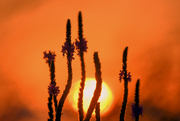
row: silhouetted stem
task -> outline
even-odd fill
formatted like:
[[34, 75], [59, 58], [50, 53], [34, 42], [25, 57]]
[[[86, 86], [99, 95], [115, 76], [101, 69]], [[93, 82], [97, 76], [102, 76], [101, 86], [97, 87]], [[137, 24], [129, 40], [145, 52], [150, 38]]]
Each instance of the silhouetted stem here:
[[128, 47], [126, 47], [123, 53], [123, 64], [124, 78], [123, 77], [124, 81], [124, 96], [123, 100], [122, 105], [120, 116], [120, 121], [124, 121], [124, 119], [126, 107], [128, 94], [128, 85], [127, 70], [127, 62], [126, 64], [127, 60], [127, 55]]
[[[83, 52], [81, 53], [80, 54], [81, 68], [81, 79], [79, 91], [78, 106], [79, 120], [82, 121], [83, 121], [84, 116], [83, 105], [83, 92], [85, 84], [85, 67], [84, 58], [83, 54], [84, 56]], [[83, 37], [83, 35], [82, 31], [83, 33], [82, 26], [82, 19], [81, 12], [79, 12], [78, 19], [78, 26], [79, 28], [78, 29], [79, 31], [78, 32], [80, 42]]]
[[57, 113], [57, 96], [54, 95], [54, 102], [55, 110]]
[[67, 96], [69, 93], [71, 87], [72, 81], [72, 74], [71, 61], [68, 61], [68, 79], [67, 84], [61, 98], [60, 99], [59, 104], [57, 108], [56, 121], [61, 121], [61, 118], [63, 105]]
[[[138, 108], [139, 106], [139, 81], [141, 80], [138, 79], [136, 84], [135, 97], [135, 104]], [[135, 121], [139, 121], [139, 115], [135, 115]]]
[[101, 72], [100, 68], [101, 70], [101, 65], [99, 61], [98, 54], [99, 53], [95, 52], [94, 55], [95, 70], [96, 85], [96, 90], [95, 88], [94, 94], [90, 103], [90, 105], [88, 109], [87, 114], [84, 120], [85, 121], [89, 121], [91, 117], [93, 111], [95, 107], [95, 105], [96, 105], [101, 93], [102, 83]]
[[95, 110], [96, 117], [96, 121], [100, 121], [100, 102], [97, 102]]
[[80, 54], [81, 66], [81, 72], [82, 70], [81, 74], [82, 74], [80, 86], [79, 92], [78, 105], [79, 119], [81, 121], [83, 121], [84, 116], [83, 105], [83, 92], [85, 84], [85, 66], [84, 61], [83, 54], [84, 53]]
[[[54, 77], [55, 79], [55, 69], [54, 60], [53, 60], [48, 63], [50, 71], [50, 75], [51, 83], [50, 81], [51, 84], [54, 83], [56, 84]], [[52, 101], [52, 97], [53, 97], [50, 93], [48, 99], [48, 105], [49, 113], [48, 111], [49, 117], [48, 121], [53, 121], [53, 116], [54, 118], [53, 113]], [[55, 98], [57, 97], [55, 97], [54, 96], [54, 100], [58, 100], [56, 99]], [[49, 53], [51, 54], [50, 51]]]
[[55, 83], [55, 79], [54, 81], [55, 77], [55, 69], [54, 60], [53, 60], [49, 63], [50, 71], [50, 75], [51, 83]]
[[48, 121], [53, 121], [53, 116], [54, 118], [53, 114], [52, 101], [52, 96], [53, 95], [49, 94], [48, 101], [48, 105], [49, 113], [48, 111], [49, 117]]
[[[50, 65], [50, 74], [51, 80], [51, 84], [54, 83], [56, 87], [55, 74], [55, 67], [54, 60], [53, 60], [51, 61], [49, 67]], [[54, 95], [53, 98], [54, 100], [55, 112], [57, 108], [57, 96]]]

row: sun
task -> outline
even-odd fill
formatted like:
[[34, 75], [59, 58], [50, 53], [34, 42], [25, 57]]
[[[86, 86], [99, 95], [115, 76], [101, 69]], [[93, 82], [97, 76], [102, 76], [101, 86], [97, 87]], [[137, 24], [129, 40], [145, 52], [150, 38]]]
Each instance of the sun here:
[[[112, 104], [113, 100], [113, 96], [111, 91], [107, 84], [104, 81], [102, 84], [102, 88], [101, 95], [98, 101], [99, 103], [100, 101], [100, 111], [101, 115], [105, 114], [110, 108]], [[96, 80], [92, 78], [88, 78], [87, 80], [86, 78], [85, 84], [83, 100], [83, 108], [85, 113], [87, 112], [90, 102], [93, 96], [96, 85]], [[77, 108], [78, 100], [78, 96], [80, 84], [80, 81], [78, 81], [73, 84], [72, 89], [70, 92], [69, 100], [72, 105], [73, 108], [77, 111], [78, 111], [78, 106]]]

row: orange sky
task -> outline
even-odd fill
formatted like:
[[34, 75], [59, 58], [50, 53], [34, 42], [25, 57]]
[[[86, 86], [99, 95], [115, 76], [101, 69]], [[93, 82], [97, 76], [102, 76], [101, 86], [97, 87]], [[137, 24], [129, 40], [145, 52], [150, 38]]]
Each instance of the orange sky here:
[[[11, 120], [16, 121], [42, 121], [47, 119], [47, 87], [49, 83], [49, 73], [48, 66], [43, 59], [43, 51], [53, 50], [57, 54], [56, 61], [56, 77], [57, 83], [63, 91], [67, 78], [66, 58], [62, 58], [61, 47], [65, 40], [66, 25], [67, 19], [71, 19], [72, 31], [72, 42], [77, 38], [77, 20], [78, 12], [82, 10], [84, 36], [88, 42], [88, 51], [85, 55], [86, 71], [87, 77], [94, 78], [94, 73], [93, 52], [98, 50], [102, 69], [102, 78], [109, 86], [116, 97], [114, 101], [114, 105], [111, 112], [102, 118], [103, 121], [110, 120], [114, 121], [118, 120], [122, 101], [123, 91], [123, 83], [119, 83], [118, 76], [119, 71], [122, 67], [122, 53], [125, 47], [129, 46], [128, 57], [128, 71], [132, 73], [132, 81], [129, 85], [129, 94], [126, 117], [127, 121], [131, 121], [130, 112], [130, 106], [133, 100], [136, 79], [140, 78], [141, 82], [140, 89], [140, 101], [144, 108], [144, 115], [142, 120], [165, 121], [180, 120], [180, 109], [178, 104], [180, 92], [179, 74], [180, 70], [180, 13], [180, 2], [177, 0], [170, 1], [166, 0], [155, 0], [147, 1], [141, 0], [137, 1], [131, 0], [115, 0], [111, 1], [95, 0], [88, 1], [76, 0], [77, 1], [54, 0], [50, 1], [46, 0], [7, 0], [1, 0], [0, 3], [0, 83], [0, 108], [0, 120], [9, 121]], [[70, 121], [73, 118], [77, 119], [77, 113], [73, 112], [72, 108], [66, 100], [63, 112], [62, 120]], [[75, 53], [75, 59], [72, 63], [73, 73], [73, 82], [80, 80], [80, 63], [79, 58]], [[69, 118], [70, 113], [73, 117]]]

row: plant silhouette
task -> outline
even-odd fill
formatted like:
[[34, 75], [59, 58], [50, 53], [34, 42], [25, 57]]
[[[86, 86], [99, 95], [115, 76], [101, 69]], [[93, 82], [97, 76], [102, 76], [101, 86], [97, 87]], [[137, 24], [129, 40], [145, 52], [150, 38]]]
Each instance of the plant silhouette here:
[[128, 85], [127, 70], [127, 55], [128, 47], [126, 47], [123, 53], [123, 68], [124, 78], [123, 76], [124, 82], [124, 96], [123, 100], [122, 105], [120, 116], [120, 121], [124, 121], [124, 119], [126, 107], [128, 94]]
[[[84, 52], [86, 52], [87, 47], [87, 45], [83, 43], [86, 40], [83, 37], [82, 18], [81, 12], [79, 12], [78, 19], [78, 37], [79, 41], [76, 40], [76, 45], [78, 52], [79, 50], [78, 55], [80, 56], [81, 68], [81, 79], [79, 91], [78, 105], [79, 119], [81, 121], [83, 121], [84, 116], [83, 105], [83, 92], [85, 85], [85, 80], [86, 76], [85, 78], [86, 73], [85, 68], [84, 56]], [[86, 49], [84, 49], [85, 47]]]
[[[78, 18], [78, 37], [75, 42], [75, 46], [71, 41], [71, 24], [70, 19], [67, 20], [66, 31], [66, 40], [64, 44], [63, 46], [62, 44], [62, 54], [67, 57], [67, 61], [68, 75], [67, 83], [64, 90], [62, 95], [59, 100], [58, 102], [57, 97], [57, 96], [60, 92], [59, 88], [56, 84], [55, 73], [55, 56], [56, 56], [55, 52], [53, 52], [49, 51], [48, 54], [45, 50], [44, 54], [44, 58], [49, 67], [50, 73], [50, 83], [48, 87], [48, 91], [49, 95], [48, 100], [48, 121], [61, 121], [62, 111], [64, 103], [70, 91], [72, 83], [72, 79], [73, 75], [72, 70], [72, 61], [74, 58], [74, 51], [76, 46], [77, 54], [80, 58], [81, 72], [81, 79], [78, 98], [78, 109], [79, 121], [89, 121], [91, 118], [93, 112], [95, 109], [95, 113], [96, 121], [100, 121], [100, 102], [98, 102], [98, 100], [101, 94], [102, 88], [102, 79], [101, 64], [99, 59], [98, 52], [94, 52], [93, 57], [94, 62], [95, 66], [95, 71], [96, 87], [94, 91], [94, 94], [92, 98], [89, 106], [86, 115], [84, 115], [83, 102], [83, 93], [85, 85], [86, 74], [84, 58], [84, 52], [87, 52], [87, 42], [83, 35], [82, 13], [80, 12], [79, 11]], [[127, 104], [128, 98], [128, 83], [132, 81], [131, 80], [132, 75], [128, 72], [127, 71], [127, 61], [128, 47], [126, 47], [123, 52], [122, 66], [122, 70], [120, 70], [119, 77], [119, 81], [124, 80], [124, 92], [122, 105], [120, 114], [119, 119], [120, 121], [124, 121], [125, 119], [125, 112]], [[143, 110], [139, 103], [139, 86], [140, 80], [138, 79], [137, 81], [135, 93], [135, 103], [132, 104], [132, 117], [135, 118], [135, 121], [139, 121], [139, 115], [142, 115]], [[54, 102], [54, 107], [53, 105]]]

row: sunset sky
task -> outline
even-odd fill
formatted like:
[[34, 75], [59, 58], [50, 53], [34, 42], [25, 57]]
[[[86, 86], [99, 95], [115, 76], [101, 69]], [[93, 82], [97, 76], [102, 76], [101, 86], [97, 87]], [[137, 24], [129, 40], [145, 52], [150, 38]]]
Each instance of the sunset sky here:
[[[140, 103], [144, 108], [143, 117], [140, 121], [180, 121], [180, 107], [178, 103], [180, 102], [180, 11], [180, 0], [117, 0], [75, 0], [77, 1], [69, 0], [0, 0], [0, 95], [0, 121], [42, 121], [47, 120], [48, 116], [47, 100], [48, 96], [48, 86], [50, 82], [49, 69], [43, 58], [43, 52], [51, 50], [56, 53], [55, 65], [56, 69], [56, 77], [57, 84], [60, 88], [60, 95], [63, 93], [67, 79], [67, 61], [61, 54], [62, 45], [65, 41], [66, 31], [66, 25], [67, 19], [71, 20], [72, 43], [78, 36], [78, 12], [82, 11], [83, 26], [84, 36], [88, 42], [88, 50], [85, 54], [86, 78], [95, 78], [95, 70], [93, 60], [93, 53], [98, 51], [99, 56], [102, 68], [102, 79], [108, 85], [112, 92], [114, 97], [113, 103], [108, 113], [100, 118], [104, 121], [118, 121], [123, 97], [124, 84], [119, 82], [119, 73], [122, 68], [122, 53], [126, 46], [128, 46], [127, 71], [132, 73], [132, 81], [129, 85], [129, 91], [126, 115], [126, 121], [132, 121], [131, 112], [131, 104], [133, 103], [135, 86], [137, 79], [140, 79]], [[78, 121], [78, 114], [73, 108], [68, 98], [65, 103], [63, 110], [62, 121]], [[72, 61], [73, 79], [73, 84], [81, 79], [80, 61], [79, 56], [75, 52], [75, 60]]]

